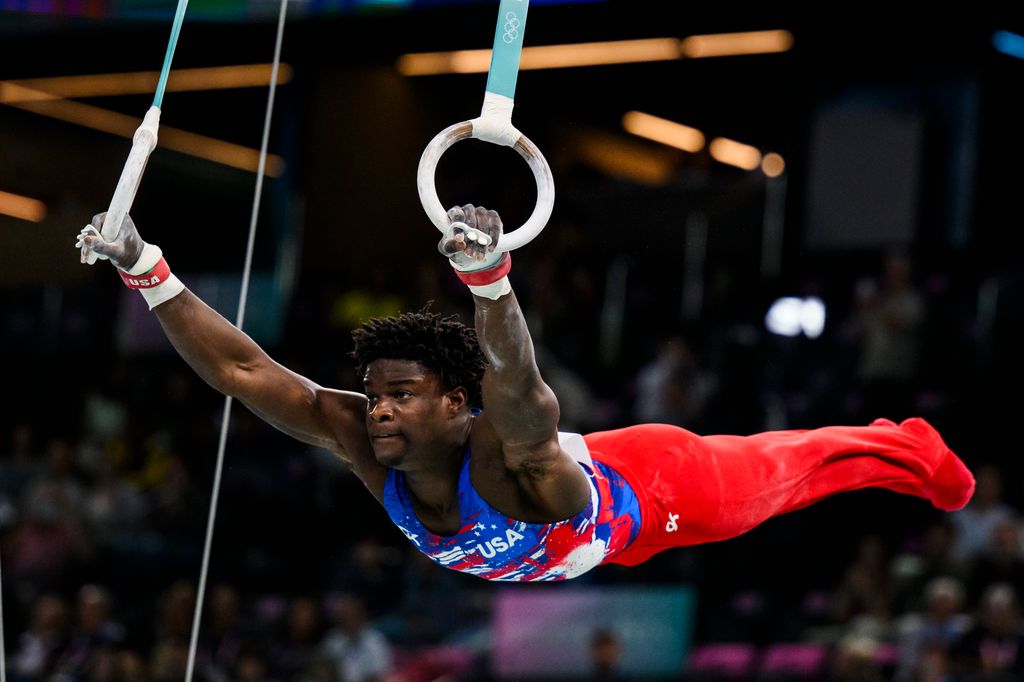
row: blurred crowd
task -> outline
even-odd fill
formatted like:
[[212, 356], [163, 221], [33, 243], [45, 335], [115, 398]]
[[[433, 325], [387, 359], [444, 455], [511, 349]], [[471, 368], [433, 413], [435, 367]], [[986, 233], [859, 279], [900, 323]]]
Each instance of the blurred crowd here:
[[[727, 267], [709, 270], [704, 312], [698, 319], [681, 320], [679, 282], [668, 283], [627, 259], [624, 279], [608, 276], [623, 263], [567, 224], [554, 229], [544, 248], [519, 259], [511, 277], [534, 333], [542, 373], [560, 398], [564, 430], [590, 431], [643, 422], [673, 423], [700, 433], [741, 433], [920, 415], [932, 420], [977, 474], [978, 492], [966, 510], [945, 516], [919, 501], [879, 492], [860, 492], [781, 519], [730, 543], [667, 553], [636, 569], [602, 568], [579, 581], [588, 585], [684, 583], [696, 588], [700, 602], [688, 675], [692, 679], [802, 679], [929, 682], [1024, 679], [1022, 493], [1010, 419], [985, 418], [1006, 396], [999, 360], [1006, 351], [993, 337], [1006, 315], [982, 308], [986, 287], [1000, 286], [1000, 273], [955, 274], [941, 258], [889, 252], [789, 284], [790, 293], [822, 297], [830, 312], [821, 338], [774, 336], [762, 324], [773, 291], [751, 292], [748, 282]], [[90, 315], [88, 298], [66, 291], [53, 318], [51, 292], [3, 292], [0, 335], [22, 361], [10, 372], [18, 404], [5, 415], [0, 443], [0, 549], [8, 677], [13, 680], [182, 680], [192, 663], [196, 679], [227, 681], [488, 679], [490, 607], [498, 587], [441, 569], [414, 552], [355, 478], [328, 453], [290, 441], [238, 406], [234, 407], [195, 661], [189, 652], [223, 402], [170, 353], [135, 356], [115, 351], [103, 316]], [[431, 263], [407, 278], [377, 268], [338, 279], [311, 276], [299, 284], [274, 358], [325, 385], [359, 390], [347, 356], [349, 331], [363, 319], [424, 306], [470, 320], [470, 301], [441, 263]], [[614, 632], [602, 632], [594, 640], [594, 679], [628, 679]]]

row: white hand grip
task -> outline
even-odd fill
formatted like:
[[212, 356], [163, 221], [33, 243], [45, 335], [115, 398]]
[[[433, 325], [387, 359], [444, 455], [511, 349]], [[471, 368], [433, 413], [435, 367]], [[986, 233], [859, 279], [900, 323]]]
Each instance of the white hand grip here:
[[[149, 156], [157, 144], [160, 113], [160, 109], [154, 106], [149, 109], [134, 136], [133, 145], [108, 208], [101, 231], [102, 238], [107, 242], [115, 239], [125, 216], [130, 211]], [[87, 263], [91, 265], [97, 261], [97, 255], [90, 251], [87, 256]]]
[[[527, 162], [533, 172], [537, 187], [537, 203], [533, 212], [527, 221], [517, 229], [502, 236], [496, 247], [498, 251], [511, 251], [527, 244], [543, 230], [552, 213], [555, 193], [552, 172], [546, 160], [538, 148], [523, 134], [511, 145]], [[490, 136], [483, 130], [475, 132], [474, 121], [466, 121], [451, 126], [439, 133], [426, 147], [419, 163], [417, 178], [417, 187], [421, 202], [429, 218], [442, 233], [446, 232], [450, 224], [446, 211], [439, 199], [435, 185], [435, 175], [437, 166], [444, 153], [457, 142], [474, 137], [482, 139]]]

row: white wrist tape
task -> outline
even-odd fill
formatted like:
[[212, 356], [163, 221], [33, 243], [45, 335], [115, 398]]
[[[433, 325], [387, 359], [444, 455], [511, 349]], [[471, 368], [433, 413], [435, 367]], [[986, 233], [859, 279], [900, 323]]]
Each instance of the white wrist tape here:
[[468, 286], [469, 289], [472, 294], [486, 298], [496, 300], [512, 291], [507, 275], [498, 280], [490, 284], [479, 286]]
[[[139, 289], [146, 301], [150, 310], [181, 293], [186, 287], [173, 273], [161, 283], [152, 287]], [[146, 243], [137, 262], [127, 273], [134, 276], [141, 276], [151, 271], [163, 259], [162, 250], [158, 246]]]
[[140, 290], [149, 307], [150, 310], [178, 295], [185, 289], [185, 285], [172, 273], [171, 276], [161, 284], [155, 287]]
[[143, 249], [138, 259], [133, 267], [125, 271], [130, 275], [137, 276], [142, 275], [152, 270], [159, 262], [163, 256], [160, 247], [145, 242]]

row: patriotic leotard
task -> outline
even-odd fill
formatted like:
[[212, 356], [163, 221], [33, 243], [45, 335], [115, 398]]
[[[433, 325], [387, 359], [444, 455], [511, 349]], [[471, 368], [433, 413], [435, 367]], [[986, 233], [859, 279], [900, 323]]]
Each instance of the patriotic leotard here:
[[388, 471], [384, 494], [384, 505], [391, 519], [417, 548], [441, 566], [490, 580], [513, 581], [559, 581], [581, 575], [620, 552], [636, 537], [641, 525], [639, 502], [629, 484], [612, 468], [600, 462], [580, 463], [590, 481], [590, 501], [581, 513], [567, 520], [546, 524], [527, 523], [510, 518], [490, 506], [475, 490], [470, 479], [470, 452], [467, 444], [459, 478], [458, 499], [461, 527], [457, 535], [439, 536], [426, 529], [416, 516], [402, 472], [392, 469]]

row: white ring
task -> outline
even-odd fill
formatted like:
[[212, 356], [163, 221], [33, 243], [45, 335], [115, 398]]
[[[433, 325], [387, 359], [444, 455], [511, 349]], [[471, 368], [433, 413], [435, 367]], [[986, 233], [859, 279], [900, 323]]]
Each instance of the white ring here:
[[[521, 135], [513, 147], [527, 162], [533, 172], [537, 187], [537, 204], [529, 219], [516, 230], [503, 234], [496, 247], [498, 251], [510, 251], [521, 247], [533, 240], [544, 228], [552, 213], [554, 201], [554, 184], [552, 172], [546, 160], [538, 148], [525, 135]], [[474, 137], [474, 128], [471, 120], [451, 125], [433, 138], [424, 151], [419, 163], [417, 178], [417, 187], [421, 202], [429, 218], [442, 233], [446, 233], [450, 225], [447, 213], [439, 199], [435, 185], [435, 175], [437, 166], [444, 153], [457, 142]]]

